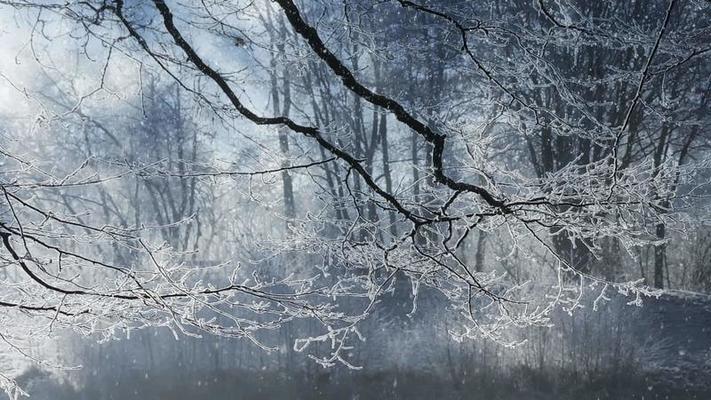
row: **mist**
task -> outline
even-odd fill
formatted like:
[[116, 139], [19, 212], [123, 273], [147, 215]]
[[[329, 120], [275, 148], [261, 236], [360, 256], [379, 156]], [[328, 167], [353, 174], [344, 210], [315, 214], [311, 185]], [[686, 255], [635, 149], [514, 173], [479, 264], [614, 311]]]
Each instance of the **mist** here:
[[458, 1], [165, 0], [0, 1], [0, 384], [7, 399], [378, 399], [703, 399], [711, 397], [711, 132], [711, 25], [711, 7], [707, 1]]

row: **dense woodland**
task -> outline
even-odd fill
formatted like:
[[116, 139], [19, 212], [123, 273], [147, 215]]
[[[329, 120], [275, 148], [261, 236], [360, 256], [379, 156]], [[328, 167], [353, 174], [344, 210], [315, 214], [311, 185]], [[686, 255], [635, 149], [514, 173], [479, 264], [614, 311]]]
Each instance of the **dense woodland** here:
[[0, 0], [0, 240], [0, 383], [9, 395], [51, 399], [314, 398], [708, 398], [711, 387], [711, 200], [711, 2], [700, 0], [616, 1], [316, 0]]

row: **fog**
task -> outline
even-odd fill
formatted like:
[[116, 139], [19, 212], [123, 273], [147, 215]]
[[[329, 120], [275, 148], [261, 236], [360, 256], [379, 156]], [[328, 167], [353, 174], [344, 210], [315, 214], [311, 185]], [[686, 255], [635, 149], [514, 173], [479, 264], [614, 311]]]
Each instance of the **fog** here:
[[711, 397], [711, 190], [711, 106], [711, 6], [702, 0], [636, 1], [320, 1], [302, 0], [101, 1], [0, 0], [0, 385], [8, 398], [55, 399], [570, 399], [703, 399]]

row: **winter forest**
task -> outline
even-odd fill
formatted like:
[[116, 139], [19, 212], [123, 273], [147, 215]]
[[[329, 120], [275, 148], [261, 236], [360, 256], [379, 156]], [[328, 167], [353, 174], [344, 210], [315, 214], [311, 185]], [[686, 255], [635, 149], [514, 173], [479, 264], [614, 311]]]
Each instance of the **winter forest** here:
[[192, 399], [710, 399], [711, 390], [711, 2], [703, 0], [0, 0], [0, 376], [1, 398], [115, 400]]

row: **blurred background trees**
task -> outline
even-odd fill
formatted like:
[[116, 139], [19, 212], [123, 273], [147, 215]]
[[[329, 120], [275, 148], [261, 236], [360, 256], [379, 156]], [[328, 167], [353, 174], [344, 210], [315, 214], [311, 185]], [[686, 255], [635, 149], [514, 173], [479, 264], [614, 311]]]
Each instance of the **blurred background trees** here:
[[[676, 297], [711, 287], [708, 186], [709, 180], [709, 4], [693, 0], [644, 2], [360, 1], [204, 1], [199, 4], [156, 1], [22, 2], [3, 3], [3, 16], [30, 45], [3, 48], [28, 70], [5, 62], [0, 67], [8, 101], [17, 107], [3, 112], [1, 226], [4, 237], [2, 301], [6, 314], [8, 346], [27, 349], [24, 332], [59, 335], [64, 359], [79, 361], [87, 374], [160, 372], [175, 376], [260, 370], [294, 379], [349, 381], [347, 369], [322, 370], [320, 365], [369, 366], [389, 377], [402, 377], [413, 371], [433, 374], [462, 392], [499, 376], [533, 385], [556, 385], [540, 371], [559, 371], [570, 380], [620, 376], [625, 368], [661, 367], [653, 354], [667, 354], [674, 344], [645, 341], [633, 324], [648, 320], [623, 305], [653, 294], [668, 314], [658, 289], [673, 289]], [[80, 342], [60, 328], [109, 339], [147, 326], [125, 342], [97, 345]], [[78, 375], [73, 378], [86, 384], [95, 377]]]

